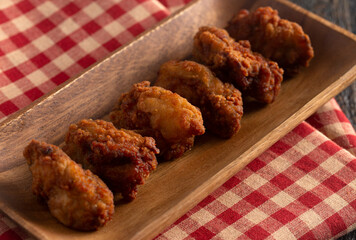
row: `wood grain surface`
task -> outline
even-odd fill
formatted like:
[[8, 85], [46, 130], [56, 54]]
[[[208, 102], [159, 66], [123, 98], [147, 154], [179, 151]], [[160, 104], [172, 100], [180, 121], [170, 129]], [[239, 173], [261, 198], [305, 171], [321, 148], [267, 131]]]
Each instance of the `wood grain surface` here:
[[[356, 0], [289, 0], [292, 2], [310, 11], [315, 13], [324, 18], [350, 31], [351, 32], [356, 33]], [[341, 108], [352, 124], [355, 129], [356, 127], [356, 80], [347, 88], [335, 97], [337, 101]], [[356, 229], [354, 231], [340, 238], [339, 240], [356, 240]]]
[[[275, 142], [335, 95], [347, 87], [356, 78], [356, 37], [336, 26], [287, 2], [267, 0], [245, 1], [221, 0], [208, 0], [192, 4], [190, 7], [165, 21], [158, 27], [148, 32], [75, 79], [69, 81], [54, 92], [42, 98], [0, 124], [0, 148], [4, 150], [0, 158], [0, 208], [37, 237], [53, 239], [148, 239], [154, 236], [191, 208]], [[243, 119], [243, 127], [236, 136], [228, 140], [223, 140], [206, 135], [198, 139], [193, 150], [175, 161], [161, 164], [146, 184], [140, 188], [138, 198], [133, 203], [117, 205], [114, 219], [104, 228], [90, 235], [69, 229], [57, 223], [44, 206], [38, 205], [30, 189], [30, 174], [21, 154], [22, 150], [31, 138], [60, 144], [69, 124], [84, 118], [98, 118], [108, 113], [120, 94], [130, 88], [133, 83], [154, 78], [161, 63], [171, 59], [183, 58], [189, 56], [191, 51], [191, 39], [199, 26], [209, 24], [222, 27], [238, 9], [270, 5], [280, 10], [282, 17], [286, 17], [301, 24], [315, 42], [314, 47], [317, 54], [311, 65], [293, 79], [284, 83], [283, 90], [275, 103], [265, 106], [250, 106]], [[339, 50], [344, 48], [348, 49], [347, 55]]]
[[[295, 3], [304, 8], [311, 11], [328, 20], [350, 31], [351, 32], [356, 33], [356, 0], [289, 0]], [[336, 99], [342, 109], [355, 128], [356, 128], [356, 82], [355, 82], [342, 92], [336, 96]]]

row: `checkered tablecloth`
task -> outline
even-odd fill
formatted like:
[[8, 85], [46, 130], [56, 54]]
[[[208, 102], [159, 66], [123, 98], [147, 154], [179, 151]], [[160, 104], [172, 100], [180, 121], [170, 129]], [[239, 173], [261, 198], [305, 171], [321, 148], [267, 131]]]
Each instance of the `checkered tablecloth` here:
[[[335, 100], [331, 100], [313, 115], [289, 133], [164, 231], [156, 239], [297, 239], [327, 239], [340, 236], [356, 228], [356, 133]], [[2, 0], [0, 7], [0, 121], [79, 73], [92, 64], [104, 58], [113, 51], [190, 1], [188, 0], [107, 0], [103, 1], [83, 0], [66, 1], [56, 0], [51, 1], [37, 0]], [[0, 212], [0, 240], [11, 239], [32, 239], [31, 235]]]

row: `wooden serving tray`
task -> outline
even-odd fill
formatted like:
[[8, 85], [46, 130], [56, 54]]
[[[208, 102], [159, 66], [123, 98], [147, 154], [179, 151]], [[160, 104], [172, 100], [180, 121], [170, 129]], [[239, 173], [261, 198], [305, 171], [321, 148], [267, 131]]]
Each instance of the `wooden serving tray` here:
[[[356, 78], [356, 36], [289, 2], [281, 0], [203, 0], [194, 2], [156, 27], [148, 31], [101, 62], [92, 67], [78, 77], [74, 78], [0, 124], [0, 206], [2, 210], [36, 237], [44, 239], [148, 239], [154, 237], [232, 176], [243, 167], [309, 116], [319, 107], [345, 88]], [[108, 225], [96, 232], [85, 232], [75, 231], [61, 225], [50, 214], [45, 205], [39, 203], [31, 191], [31, 175], [22, 155], [22, 151], [32, 138], [60, 145], [69, 125], [85, 118], [99, 118], [108, 114], [121, 93], [130, 89], [133, 83], [148, 80], [154, 81], [159, 67], [164, 62], [171, 59], [183, 59], [191, 54], [193, 36], [201, 25], [225, 26], [228, 20], [241, 8], [249, 9], [268, 5], [278, 9], [282, 17], [300, 23], [311, 38], [316, 55], [309, 68], [303, 69], [299, 75], [283, 83], [281, 93], [273, 104], [265, 106], [246, 106], [240, 132], [234, 137], [228, 140], [219, 139], [207, 134], [196, 139], [195, 148], [177, 160], [160, 164], [157, 170], [145, 185], [140, 187], [137, 199], [131, 203], [116, 205], [114, 218]]]

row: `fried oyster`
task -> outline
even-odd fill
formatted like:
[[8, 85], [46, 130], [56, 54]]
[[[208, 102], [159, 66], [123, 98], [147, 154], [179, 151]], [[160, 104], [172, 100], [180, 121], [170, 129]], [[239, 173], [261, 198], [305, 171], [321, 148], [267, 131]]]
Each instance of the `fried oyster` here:
[[117, 130], [112, 123], [101, 120], [84, 119], [77, 123], [71, 125], [65, 139], [65, 145], [62, 149], [74, 160], [83, 165], [83, 167], [89, 169], [103, 179], [114, 193], [120, 193], [124, 199], [130, 201], [136, 198], [137, 192], [137, 185], [142, 185], [149, 176], [152, 171], [156, 169], [157, 163], [156, 156], [159, 152], [155, 145], [154, 139], [149, 137], [142, 137], [141, 135], [129, 130]]
[[193, 146], [195, 136], [204, 134], [205, 130], [201, 113], [198, 108], [192, 105], [184, 98], [175, 93], [160, 87], [150, 87], [149, 81], [144, 81], [133, 86], [131, 90], [120, 97], [116, 106], [110, 114], [110, 117], [115, 126], [119, 128], [124, 128], [136, 130], [145, 136], [150, 136], [154, 138], [165, 160], [168, 160], [179, 157]]
[[112, 193], [101, 179], [100, 179], [89, 170], [83, 170], [81, 166], [69, 158], [59, 147], [43, 142], [32, 140], [29, 145], [25, 148], [23, 154], [26, 159], [33, 177], [32, 188], [33, 193], [46, 201], [51, 214], [63, 224], [72, 228], [86, 231], [95, 230], [104, 225], [111, 219], [114, 212], [114, 202]]
[[230, 20], [226, 29], [235, 40], [250, 40], [253, 51], [259, 52], [265, 57], [277, 62], [285, 70], [287, 75], [290, 76], [296, 74], [301, 66], [307, 67], [310, 61], [313, 57], [314, 53], [309, 36], [305, 34], [301, 26], [298, 24], [279, 17], [278, 12], [270, 7], [261, 7], [251, 13], [245, 9], [242, 10]]
[[234, 83], [235, 87], [242, 91], [244, 95], [248, 95], [253, 97], [257, 100], [264, 103], [270, 103], [274, 101], [280, 90], [283, 77], [283, 69], [279, 68], [277, 63], [266, 59], [260, 54], [251, 51], [250, 43], [246, 41], [235, 42], [224, 29], [213, 27], [209, 27], [205, 26], [200, 28], [194, 38], [193, 55], [196, 60], [206, 65], [214, 71], [222, 81]]
[[192, 104], [200, 108], [206, 128], [215, 134], [221, 137], [226, 138], [232, 137], [240, 128], [240, 121], [243, 114], [242, 100], [240, 91], [235, 88], [231, 83], [223, 83], [205, 66], [192, 61], [175, 61], [171, 60], [163, 64], [160, 68], [157, 80], [154, 84], [177, 93], [188, 100]]

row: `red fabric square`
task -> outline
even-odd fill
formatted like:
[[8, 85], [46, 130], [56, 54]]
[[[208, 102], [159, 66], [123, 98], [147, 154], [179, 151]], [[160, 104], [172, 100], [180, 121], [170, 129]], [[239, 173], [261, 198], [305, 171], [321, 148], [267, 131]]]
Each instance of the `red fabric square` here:
[[202, 226], [202, 227], [199, 228], [195, 231], [190, 234], [190, 238], [191, 237], [195, 239], [204, 240], [212, 239], [211, 238], [216, 235], [215, 234], [211, 232], [211, 231], [206, 228]]
[[8, 21], [10, 19], [3, 13], [5, 12], [0, 11], [0, 24], [2, 24]]
[[68, 79], [69, 79], [69, 76], [66, 74], [62, 72], [60, 73], [51, 79], [51, 81], [55, 83], [57, 85], [59, 85], [64, 82]]
[[269, 199], [257, 191], [255, 191], [253, 192], [244, 198], [244, 200], [245, 200], [254, 206], [257, 207], [259, 206], [268, 200]]
[[32, 89], [26, 92], [25, 91], [25, 95], [31, 99], [33, 101], [37, 99], [43, 95], [43, 92], [41, 91], [36, 87]]
[[177, 220], [176, 221], [174, 224], [176, 225], [180, 225], [178, 224], [180, 223], [187, 219], [188, 218], [190, 217], [186, 214], [182, 216]]
[[270, 180], [271, 183], [277, 186], [281, 189], [283, 190], [284, 189], [293, 184], [293, 183], [295, 183], [283, 174], [281, 173], [279, 174]]
[[319, 146], [320, 147], [318, 148], [323, 150], [331, 156], [335, 154], [337, 152], [341, 150], [341, 148], [333, 142], [331, 141], [327, 141], [323, 143]]
[[287, 210], [282, 208], [283, 209], [281, 209], [275, 213], [271, 215], [273, 218], [277, 220], [283, 224], [285, 224], [291, 221], [297, 217], [294, 214]]
[[64, 38], [58, 42], [57, 43], [58, 46], [64, 51], [66, 51], [75, 46], [77, 44], [68, 36]]
[[115, 50], [121, 46], [121, 44], [115, 39], [111, 39], [111, 40], [103, 44], [103, 45], [107, 50], [111, 52]]
[[347, 185], [346, 183], [335, 176], [334, 175], [330, 177], [323, 182], [323, 186], [324, 185], [333, 191], [336, 192], [343, 188], [343, 187]]
[[125, 10], [123, 10], [120, 6], [116, 5], [114, 5], [114, 6], [107, 10], [107, 12], [113, 19], [117, 19], [118, 18], [124, 14], [125, 14]]
[[338, 213], [336, 213], [327, 219], [325, 221], [329, 227], [331, 231], [333, 236], [334, 236], [343, 231], [347, 229], [345, 223]]
[[17, 8], [21, 10], [24, 13], [28, 12], [34, 8], [34, 7], [30, 1], [27, 0], [23, 0], [25, 1], [22, 1], [17, 4], [16, 3]]
[[35, 64], [38, 68], [40, 68], [47, 64], [51, 61], [45, 54], [41, 53], [31, 59], [31, 62]]
[[154, 13], [153, 16], [157, 21], [160, 21], [166, 17], [167, 17], [167, 14], [165, 12], [161, 11]]
[[334, 111], [339, 121], [342, 122], [349, 123], [349, 121], [343, 112], [339, 110], [336, 110]]
[[350, 161], [349, 164], [348, 162], [346, 166], [350, 168], [351, 169], [356, 172], [356, 159], [352, 160], [354, 161]]
[[8, 230], [0, 235], [1, 240], [21, 240], [24, 239], [20, 237], [16, 232], [11, 229], [9, 230]]
[[241, 180], [234, 176], [234, 177], [231, 178], [223, 184], [223, 186], [229, 189], [231, 189], [235, 187], [235, 186], [241, 182]]
[[98, 31], [101, 27], [94, 21], [91, 21], [89, 22], [83, 26], [83, 29], [90, 35], [91, 35]]
[[262, 161], [257, 158], [251, 162], [246, 166], [254, 172], [256, 172], [260, 169], [266, 166], [266, 163]]
[[80, 9], [77, 5], [72, 2], [70, 3], [64, 7], [63, 6], [62, 11], [68, 15], [69, 16], [71, 16], [75, 14], [79, 11], [80, 11]]
[[291, 146], [281, 141], [276, 142], [274, 145], [273, 144], [270, 148], [270, 150], [279, 155], [281, 155], [291, 148]]
[[14, 82], [24, 77], [23, 73], [19, 71], [15, 66], [14, 68], [12, 68], [8, 70], [4, 71], [4, 73], [9, 79], [10, 80], [13, 82]]
[[139, 23], [137, 23], [135, 24], [129, 28], [128, 27], [128, 31], [132, 33], [135, 36], [139, 35], [141, 33], [145, 30]]
[[40, 29], [43, 33], [46, 33], [51, 30], [55, 28], [56, 27], [55, 24], [54, 24], [48, 19], [44, 19], [44, 20], [37, 24], [36, 27]]
[[306, 155], [307, 156], [302, 157], [300, 160], [295, 163], [294, 162], [294, 167], [295, 166], [303, 171], [307, 173], [311, 171], [317, 167], [319, 165], [312, 160]]
[[10, 101], [7, 101], [1, 104], [0, 105], [0, 111], [4, 113], [6, 116], [11, 114], [15, 112], [20, 109], [15, 105], [15, 104]]
[[240, 215], [236, 212], [230, 209], [227, 209], [227, 210], [223, 212], [219, 215], [216, 217], [218, 218], [229, 225], [233, 224], [235, 222], [243, 216]]
[[320, 203], [322, 200], [318, 197], [312, 193], [310, 192], [308, 192], [306, 193], [297, 199], [302, 203], [302, 204], [310, 208], [311, 208]]
[[197, 205], [200, 206], [202, 208], [203, 208], [212, 202], [216, 200], [213, 196], [210, 195], [208, 196]]
[[308, 232], [298, 239], [301, 240], [316, 240], [315, 236], [314, 235], [310, 230], [309, 232]]
[[314, 132], [314, 129], [307, 124], [302, 124], [304, 123], [300, 124], [296, 127], [294, 128], [293, 132], [304, 138], [305, 137], [309, 135], [313, 132]]
[[253, 240], [261, 240], [266, 238], [271, 235], [270, 234], [262, 228], [260, 226], [256, 225], [255, 226], [249, 229], [245, 234], [246, 235]]
[[20, 48], [26, 45], [30, 42], [26, 36], [21, 33], [18, 33], [18, 34], [11, 36], [10, 39], [16, 46]]
[[82, 58], [78, 61], [79, 65], [80, 65], [84, 68], [88, 67], [92, 64], [96, 62], [96, 60], [92, 57], [90, 55], [86, 55], [86, 56]]

